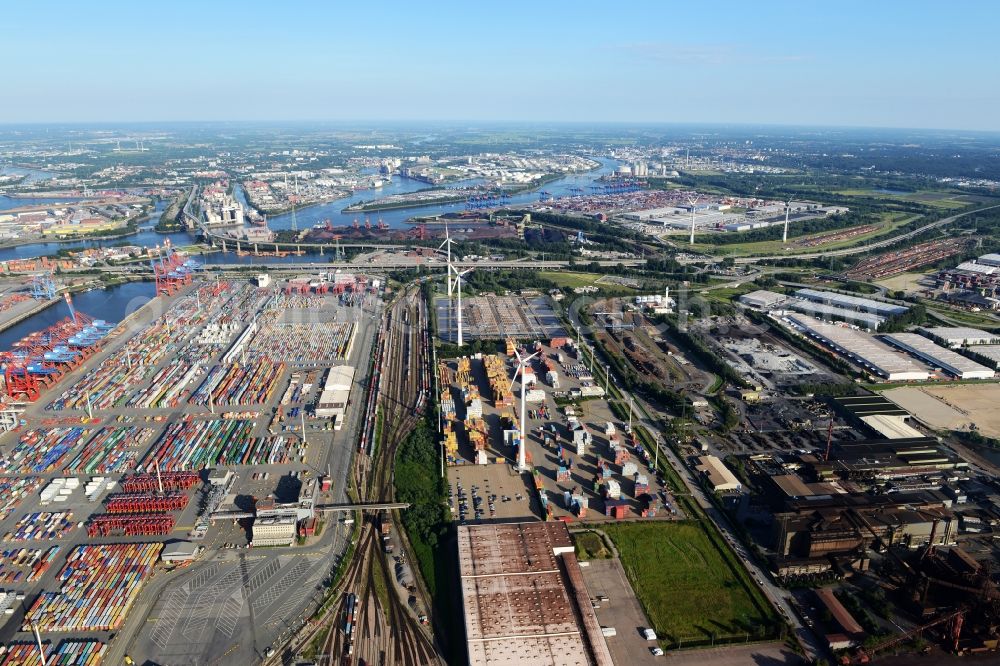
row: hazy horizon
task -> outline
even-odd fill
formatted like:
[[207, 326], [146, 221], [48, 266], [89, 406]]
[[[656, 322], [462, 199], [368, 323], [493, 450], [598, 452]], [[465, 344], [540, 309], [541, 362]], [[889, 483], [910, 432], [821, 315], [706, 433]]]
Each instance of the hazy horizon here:
[[181, 0], [160, 11], [119, 0], [92, 6], [62, 1], [14, 4], [5, 10], [5, 44], [19, 59], [5, 70], [6, 103], [0, 110], [0, 123], [190, 122], [342, 122], [547, 122], [719, 124], [1000, 131], [1000, 81], [990, 64], [1000, 61], [1000, 46], [990, 33], [1000, 18], [1000, 6], [974, 2], [978, 21], [968, 21], [969, 12], [941, 12], [939, 3], [915, 2], [900, 6], [853, 2], [829, 6], [780, 2], [763, 5], [728, 2], [705, 8], [659, 3], [638, 3], [617, 10], [593, 1], [566, 6], [512, 2], [499, 8], [448, 2], [429, 8], [411, 4], [382, 6], [378, 12], [359, 6], [307, 2], [273, 11], [228, 0], [207, 5]]

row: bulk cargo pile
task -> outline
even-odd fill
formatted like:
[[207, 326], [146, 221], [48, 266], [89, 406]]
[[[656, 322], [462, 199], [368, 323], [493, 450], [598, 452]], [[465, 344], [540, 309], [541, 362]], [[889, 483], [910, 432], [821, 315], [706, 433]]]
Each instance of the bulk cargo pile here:
[[128, 610], [137, 597], [141, 588], [152, 572], [162, 547], [160, 543], [112, 544], [84, 545], [74, 548], [67, 557], [67, 563], [57, 576], [61, 589], [57, 592], [42, 592], [28, 612], [22, 630], [30, 631], [29, 622], [34, 623], [43, 634], [48, 632], [113, 631], [120, 627]]

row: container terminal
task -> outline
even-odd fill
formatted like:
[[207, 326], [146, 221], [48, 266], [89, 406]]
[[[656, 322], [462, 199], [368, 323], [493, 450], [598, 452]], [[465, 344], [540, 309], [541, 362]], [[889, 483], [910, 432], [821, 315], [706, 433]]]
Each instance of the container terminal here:
[[354, 445], [367, 420], [363, 408], [373, 341], [382, 310], [382, 279], [331, 271], [283, 281], [187, 277], [174, 266], [161, 277], [170, 286], [121, 322], [105, 322], [76, 311], [69, 296], [61, 301], [67, 316], [2, 351], [8, 408], [15, 409], [9, 429], [0, 436], [0, 583], [2, 664], [36, 663], [39, 637], [49, 663], [126, 663], [126, 657], [151, 663], [207, 663], [256, 659], [289, 631], [291, 621], [314, 608], [350, 537], [347, 487]]

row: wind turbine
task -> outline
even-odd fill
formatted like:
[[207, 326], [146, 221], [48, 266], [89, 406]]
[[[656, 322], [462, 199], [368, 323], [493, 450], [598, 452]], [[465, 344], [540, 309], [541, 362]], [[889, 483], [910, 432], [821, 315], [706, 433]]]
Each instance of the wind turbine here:
[[526, 383], [524, 377], [524, 371], [531, 359], [538, 355], [541, 352], [535, 352], [526, 357], [521, 357], [520, 352], [515, 349], [515, 354], [518, 361], [518, 367], [511, 380], [511, 388], [514, 380], [520, 372], [521, 376], [521, 405], [519, 425], [520, 435], [521, 440], [518, 449], [518, 472], [526, 471], [527, 467], [526, 460], [527, 431], [526, 426]]
[[446, 237], [438, 249], [446, 247], [447, 257], [447, 295], [450, 300], [452, 297], [453, 289], [452, 274], [453, 270], [451, 256], [451, 247], [454, 242], [450, 237], [450, 234], [448, 226], [446, 221], [445, 227], [446, 229]]
[[783, 238], [783, 243], [787, 243], [788, 229], [789, 221], [790, 203], [790, 199], [785, 205], [785, 216]]
[[457, 344], [460, 348], [464, 344], [463, 333], [462, 294], [461, 286], [463, 276], [474, 270], [470, 268], [460, 272], [458, 268], [453, 268], [455, 275], [455, 287], [457, 291], [458, 301], [457, 324]]
[[688, 200], [691, 207], [691, 216], [690, 239], [690, 244], [693, 245], [695, 241], [694, 239], [695, 231], [695, 206], [698, 200], [698, 196], [694, 196]]

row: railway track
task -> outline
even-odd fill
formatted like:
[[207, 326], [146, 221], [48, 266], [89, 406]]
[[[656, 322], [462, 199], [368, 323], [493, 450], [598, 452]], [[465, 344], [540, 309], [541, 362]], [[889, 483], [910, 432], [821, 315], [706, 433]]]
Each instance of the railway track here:
[[[365, 513], [353, 559], [345, 574], [340, 602], [320, 623], [329, 629], [321, 651], [319, 664], [369, 664], [411, 666], [441, 663], [431, 641], [401, 600], [392, 573], [393, 567], [383, 548], [375, 515]], [[429, 388], [429, 342], [426, 330], [426, 307], [418, 289], [409, 289], [388, 309], [380, 333], [375, 358], [376, 395], [373, 401], [378, 410], [380, 428], [358, 452], [354, 482], [361, 502], [391, 501], [393, 497], [393, 467], [398, 448], [419, 421]], [[347, 632], [347, 598], [351, 593], [356, 599], [353, 621]]]

